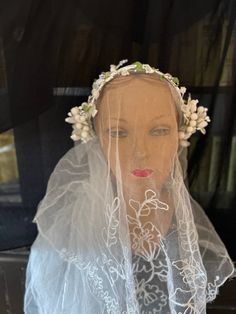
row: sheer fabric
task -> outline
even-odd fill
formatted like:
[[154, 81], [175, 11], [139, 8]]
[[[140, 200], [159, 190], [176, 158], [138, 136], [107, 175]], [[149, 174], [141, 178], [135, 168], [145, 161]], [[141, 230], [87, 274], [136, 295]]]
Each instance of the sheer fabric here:
[[86, 143], [78, 143], [60, 160], [50, 178], [45, 196], [40, 203], [34, 220], [37, 224], [39, 233], [32, 247], [27, 272], [25, 300], [25, 313], [72, 313], [120, 313], [124, 314], [141, 313], [206, 313], [206, 303], [215, 299], [219, 288], [227, 278], [233, 275], [234, 267], [225, 247], [201, 207], [191, 196], [186, 185], [187, 149], [178, 144], [178, 130], [183, 122], [183, 117], [180, 107], [182, 101], [172, 86], [155, 75], [139, 73], [116, 78], [105, 86], [97, 102], [98, 114], [94, 120], [95, 138]]

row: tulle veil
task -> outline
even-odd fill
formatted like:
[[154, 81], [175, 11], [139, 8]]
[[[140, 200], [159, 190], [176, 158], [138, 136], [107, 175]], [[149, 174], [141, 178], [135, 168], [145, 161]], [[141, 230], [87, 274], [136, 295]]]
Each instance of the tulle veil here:
[[[49, 313], [89, 314], [96, 313], [122, 314], [167, 313], [175, 314], [206, 313], [206, 303], [214, 300], [220, 286], [234, 273], [234, 267], [225, 247], [200, 205], [190, 195], [186, 184], [187, 156], [187, 148], [179, 146], [171, 121], [177, 121], [177, 128], [183, 118], [180, 113], [180, 100], [171, 86], [149, 75], [141, 74], [115, 79], [105, 87], [98, 103], [98, 110], [100, 115], [94, 123], [97, 135], [86, 143], [77, 143], [59, 161], [50, 178], [45, 196], [39, 205], [34, 221], [37, 225], [39, 233], [31, 249], [27, 272], [24, 310], [26, 314]], [[157, 106], [165, 106], [164, 118], [163, 122], [152, 122], [153, 111], [151, 101]]]

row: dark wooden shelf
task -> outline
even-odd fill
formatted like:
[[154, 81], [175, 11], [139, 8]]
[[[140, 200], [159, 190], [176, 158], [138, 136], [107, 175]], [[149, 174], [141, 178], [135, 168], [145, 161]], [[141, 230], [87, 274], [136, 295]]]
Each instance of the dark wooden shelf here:
[[209, 303], [207, 307], [208, 308], [207, 313], [212, 314], [231, 314], [236, 313], [236, 278], [229, 280], [219, 289], [219, 293], [217, 297], [213, 303]]

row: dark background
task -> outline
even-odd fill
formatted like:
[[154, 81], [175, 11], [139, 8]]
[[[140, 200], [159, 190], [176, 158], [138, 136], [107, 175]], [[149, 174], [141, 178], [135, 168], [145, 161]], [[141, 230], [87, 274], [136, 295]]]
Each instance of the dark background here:
[[194, 134], [191, 139], [188, 173], [191, 193], [203, 207], [226, 245], [232, 258], [236, 259], [235, 235], [236, 209], [236, 94], [236, 54], [236, 29], [235, 24], [236, 4], [234, 0], [225, 1], [149, 0], [121, 0], [117, 1], [105, 0], [72, 0], [68, 1], [56, 0], [0, 0], [0, 251], [30, 246], [38, 232], [32, 222], [38, 203], [44, 195], [48, 178], [58, 160], [73, 144], [70, 139], [71, 127], [63, 121], [71, 107], [80, 103], [89, 93], [91, 84], [101, 71], [108, 69], [110, 64], [116, 64], [122, 59], [128, 59], [130, 63], [136, 61], [150, 64], [179, 78], [182, 86], [186, 86], [194, 97], [198, 97], [201, 104], [209, 108], [208, 113], [212, 121], [208, 127], [206, 135]]
[[[236, 260], [235, 230], [236, 226], [236, 48], [236, 0], [90, 0], [0, 0], [0, 313], [22, 314], [24, 290], [25, 272], [30, 247], [37, 234], [36, 226], [32, 222], [39, 202], [44, 196], [48, 179], [57, 162], [73, 144], [70, 138], [71, 128], [64, 120], [70, 108], [81, 103], [88, 96], [92, 82], [102, 71], [109, 70], [109, 64], [116, 64], [123, 59], [128, 59], [129, 63], [139, 61], [153, 66], [178, 77], [182, 86], [186, 86], [193, 96], [199, 99], [200, 104], [207, 107], [211, 122], [206, 129], [206, 136], [198, 132], [192, 136], [188, 156], [188, 174], [190, 191], [194, 198], [201, 204], [226, 246], [231, 257]], [[236, 280], [231, 280], [220, 289], [220, 294], [214, 303], [208, 305], [207, 314], [236, 314]]]

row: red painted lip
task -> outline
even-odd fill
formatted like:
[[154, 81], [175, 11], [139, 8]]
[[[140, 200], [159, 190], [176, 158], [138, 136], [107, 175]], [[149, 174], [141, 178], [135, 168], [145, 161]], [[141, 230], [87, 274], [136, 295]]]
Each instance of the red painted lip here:
[[131, 172], [134, 176], [141, 177], [146, 177], [150, 176], [153, 172], [153, 170], [149, 169], [136, 169]]

